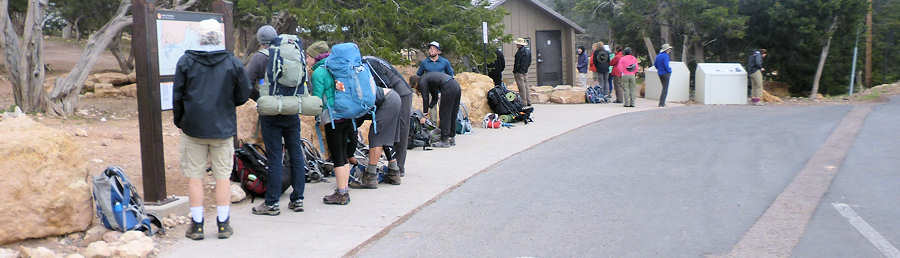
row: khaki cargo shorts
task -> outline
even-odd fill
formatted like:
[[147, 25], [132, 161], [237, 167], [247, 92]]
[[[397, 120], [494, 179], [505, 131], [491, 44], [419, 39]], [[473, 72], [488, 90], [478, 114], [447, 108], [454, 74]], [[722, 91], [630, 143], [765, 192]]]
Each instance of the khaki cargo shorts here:
[[233, 158], [234, 152], [233, 141], [233, 137], [222, 139], [206, 139], [191, 137], [182, 133], [180, 150], [181, 158], [181, 168], [185, 176], [189, 178], [203, 178], [208, 167], [211, 163], [213, 174], [216, 179], [229, 179], [233, 166]]

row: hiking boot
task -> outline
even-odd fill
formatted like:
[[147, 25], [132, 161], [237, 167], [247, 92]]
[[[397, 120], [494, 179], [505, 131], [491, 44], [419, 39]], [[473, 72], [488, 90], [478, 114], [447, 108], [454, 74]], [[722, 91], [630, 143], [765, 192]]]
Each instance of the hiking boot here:
[[349, 187], [355, 189], [377, 189], [377, 174], [374, 174], [364, 173], [360, 179], [358, 180], [361, 182], [354, 181], [349, 182]]
[[326, 204], [341, 205], [347, 205], [350, 201], [349, 193], [344, 193], [342, 194], [337, 191], [339, 190], [335, 190], [335, 191], [332, 195], [324, 196], [322, 201]]
[[277, 204], [273, 205], [266, 205], [264, 202], [257, 206], [258, 207], [253, 207], [252, 210], [252, 214], [259, 215], [265, 215], [276, 216], [280, 214], [280, 210]]
[[289, 209], [295, 212], [302, 212], [304, 211], [303, 204], [303, 200], [297, 200], [295, 201], [291, 201], [289, 204]]
[[401, 183], [401, 174], [399, 170], [396, 170], [388, 169], [384, 179], [384, 182], [392, 185], [400, 185]]
[[450, 139], [446, 140], [445, 140], [435, 143], [432, 144], [432, 147], [439, 148], [448, 148], [453, 146], [451, 144], [449, 140]]
[[196, 240], [200, 240], [204, 239], [204, 231], [203, 233], [204, 223], [202, 221], [198, 223], [192, 220], [191, 218], [191, 224], [187, 230], [185, 234], [185, 237], [189, 239]]
[[218, 222], [218, 218], [217, 221], [218, 235], [218, 239], [226, 239], [233, 235], [233, 230], [231, 226], [230, 225], [230, 216], [226, 221], [222, 222]]

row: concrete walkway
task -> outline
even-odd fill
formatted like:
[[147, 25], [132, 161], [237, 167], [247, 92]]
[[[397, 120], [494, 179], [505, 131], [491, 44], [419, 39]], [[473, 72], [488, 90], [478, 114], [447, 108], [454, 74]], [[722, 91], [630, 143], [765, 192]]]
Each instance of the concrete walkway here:
[[[419, 208], [431, 202], [443, 193], [453, 189], [474, 175], [502, 160], [551, 138], [599, 120], [624, 113], [658, 109], [655, 101], [639, 99], [636, 108], [626, 109], [619, 104], [569, 105], [535, 105], [534, 123], [526, 125], [518, 124], [510, 129], [489, 129], [475, 128], [473, 134], [457, 136], [457, 147], [424, 151], [420, 149], [410, 151], [407, 163], [407, 173], [401, 186], [382, 185], [376, 190], [351, 190], [351, 203], [346, 206], [327, 206], [322, 203], [321, 197], [331, 193], [334, 187], [333, 178], [327, 183], [308, 184], [306, 188], [305, 212], [295, 213], [287, 209], [287, 192], [281, 200], [282, 214], [274, 217], [251, 215], [249, 201], [245, 201], [232, 207], [231, 214], [235, 235], [227, 240], [215, 239], [215, 224], [206, 225], [207, 239], [200, 241], [181, 240], [168, 250], [163, 250], [159, 256], [166, 257], [340, 257], [397, 223], [401, 223]], [[474, 127], [480, 127], [480, 118], [472, 118]], [[180, 235], [184, 232], [173, 232]]]

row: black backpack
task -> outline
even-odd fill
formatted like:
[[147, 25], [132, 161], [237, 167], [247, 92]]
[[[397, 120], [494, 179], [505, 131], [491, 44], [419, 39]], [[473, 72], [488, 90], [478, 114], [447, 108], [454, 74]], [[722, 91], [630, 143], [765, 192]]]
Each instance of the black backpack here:
[[[241, 188], [245, 190], [251, 197], [264, 197], [269, 176], [269, 169], [265, 151], [258, 145], [245, 143], [239, 148], [235, 150], [233, 170], [231, 178], [232, 181], [240, 182]], [[282, 170], [282, 184], [281, 193], [284, 193], [291, 185], [292, 180], [290, 170], [289, 161], [287, 157], [284, 160], [284, 166]]]
[[424, 149], [431, 145], [431, 138], [428, 133], [424, 125], [420, 123], [420, 119], [425, 115], [420, 111], [416, 110], [411, 113], [410, 118], [410, 123], [407, 149], [413, 149], [418, 147], [422, 147]]

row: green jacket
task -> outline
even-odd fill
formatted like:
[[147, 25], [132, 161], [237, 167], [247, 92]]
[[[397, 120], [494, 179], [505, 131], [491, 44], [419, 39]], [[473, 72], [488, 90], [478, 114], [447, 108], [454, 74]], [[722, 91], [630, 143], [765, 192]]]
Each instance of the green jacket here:
[[334, 106], [335, 83], [333, 76], [324, 66], [327, 57], [314, 64], [313, 69], [313, 73], [311, 78], [312, 86], [312, 95], [321, 97], [326, 105], [326, 108]]

